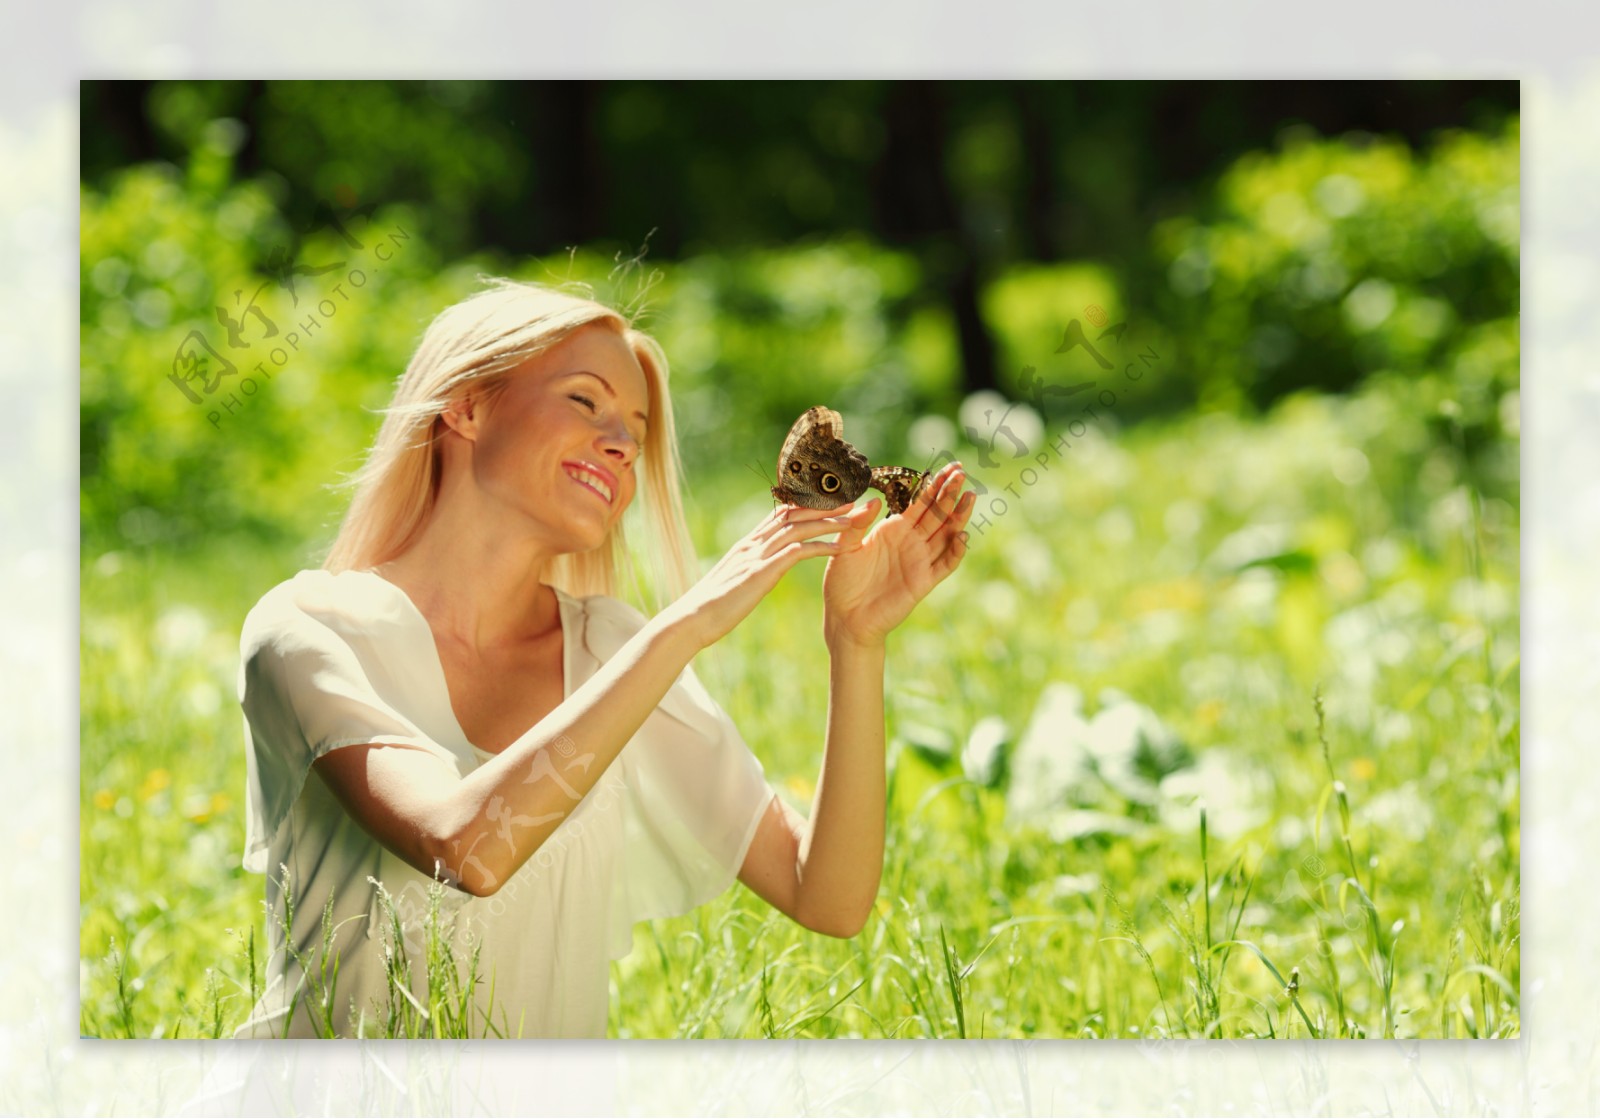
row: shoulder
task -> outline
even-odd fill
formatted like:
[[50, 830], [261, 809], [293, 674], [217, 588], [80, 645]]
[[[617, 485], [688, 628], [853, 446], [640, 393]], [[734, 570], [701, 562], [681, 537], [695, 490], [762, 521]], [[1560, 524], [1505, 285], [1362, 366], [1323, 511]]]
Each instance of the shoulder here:
[[321, 569], [303, 570], [266, 591], [248, 612], [241, 627], [241, 651], [247, 654], [266, 645], [291, 645], [336, 634], [346, 639], [384, 624], [392, 624], [401, 618], [405, 603], [397, 601], [398, 589], [367, 573], [354, 571], [336, 573]]
[[606, 660], [646, 625], [649, 618], [638, 609], [614, 597], [603, 595], [575, 596], [552, 586], [563, 606], [574, 612], [582, 626], [582, 639], [591, 652], [602, 661]]
[[[572, 596], [554, 587], [564, 606], [575, 612], [580, 629], [578, 638], [597, 666], [609, 660], [648, 623], [648, 617], [634, 606], [607, 595]], [[668, 716], [704, 735], [721, 736], [727, 717], [699, 680], [691, 664], [685, 668], [660, 702], [659, 709]]]

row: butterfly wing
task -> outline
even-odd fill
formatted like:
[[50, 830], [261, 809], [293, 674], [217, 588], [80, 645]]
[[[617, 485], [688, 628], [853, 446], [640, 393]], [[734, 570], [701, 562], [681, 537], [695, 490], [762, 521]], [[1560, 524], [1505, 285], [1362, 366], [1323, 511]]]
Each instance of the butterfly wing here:
[[779, 456], [779, 477], [783, 476], [785, 462], [792, 457], [797, 448], [815, 432], [820, 440], [842, 439], [842, 417], [835, 411], [822, 406], [815, 406], [810, 408], [795, 421], [786, 437]]
[[771, 491], [774, 498], [785, 503], [820, 509], [832, 509], [857, 500], [870, 484], [871, 468], [866, 458], [842, 438], [843, 419], [837, 412], [822, 406], [809, 408], [796, 422], [785, 440], [778, 462], [778, 483]]

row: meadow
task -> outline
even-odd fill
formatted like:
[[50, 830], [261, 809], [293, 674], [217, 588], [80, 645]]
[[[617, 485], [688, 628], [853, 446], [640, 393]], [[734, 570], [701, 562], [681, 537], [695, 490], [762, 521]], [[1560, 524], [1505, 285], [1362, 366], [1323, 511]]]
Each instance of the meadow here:
[[[888, 663], [889, 833], [877, 914], [846, 942], [806, 933], [739, 885], [691, 915], [636, 927], [634, 953], [612, 965], [611, 1037], [1333, 1038], [1512, 1037], [1520, 1031], [1517, 393], [1485, 401], [1505, 436], [1486, 443], [1461, 426], [1462, 399], [1445, 384], [1379, 376], [1349, 395], [1293, 394], [1259, 417], [1218, 410], [1123, 427], [1114, 407], [1076, 434], [1054, 423], [1017, 428], [1031, 454], [950, 444], [986, 488], [968, 560], [891, 638]], [[240, 869], [244, 756], [236, 687], [238, 624], [263, 590], [318, 560], [314, 541], [269, 541], [239, 531], [186, 547], [86, 548], [82, 559], [81, 1028], [89, 1036], [225, 1037], [244, 1016], [262, 972], [262, 880]], [[828, 674], [821, 634], [821, 565], [802, 565], [747, 620], [695, 665], [784, 796], [807, 811], [820, 758]], [[689, 513], [702, 558], [714, 559], [765, 512], [770, 499], [744, 464], [690, 471]]]
[[[242, 871], [243, 725], [236, 695], [239, 624], [262, 592], [321, 560], [344, 506], [330, 484], [356, 467], [425, 323], [491, 275], [586, 285], [656, 335], [668, 354], [695, 546], [710, 563], [767, 512], [767, 481], [784, 432], [803, 409], [823, 402], [846, 415], [846, 436], [877, 461], [920, 466], [947, 449], [982, 489], [966, 563], [890, 638], [887, 689], [889, 797], [885, 865], [876, 915], [848, 942], [806, 933], [739, 885], [693, 914], [637, 927], [633, 953], [612, 966], [613, 1037], [1352, 1038], [1514, 1037], [1520, 1030], [1519, 608], [1520, 132], [1515, 116], [1479, 130], [1445, 129], [1417, 148], [1391, 136], [1322, 137], [1293, 128], [1162, 206], [1123, 215], [1141, 244], [997, 260], [976, 297], [1006, 400], [974, 389], [938, 251], [842, 230], [752, 236], [646, 261], [647, 247], [596, 242], [537, 259], [463, 236], [440, 205], [342, 180], [367, 162], [334, 163], [303, 182], [235, 171], [241, 127], [201, 111], [207, 88], [172, 85], [151, 104], [191, 124], [182, 159], [132, 162], [83, 185], [80, 217], [81, 1031], [103, 1037], [222, 1037], [243, 1019], [263, 975], [263, 880]], [[786, 798], [808, 810], [820, 761], [827, 695], [819, 564], [803, 565], [696, 667]], [[458, 1010], [471, 967], [437, 937], [426, 953], [435, 1005], [387, 1025], [414, 1035], [482, 1032]], [[198, 338], [232, 363], [206, 384], [167, 377]], [[298, 295], [271, 287], [262, 266], [291, 251], [311, 269]], [[1078, 315], [1116, 364], [1057, 346]], [[357, 202], [348, 231], [305, 215]], [[1094, 376], [1092, 419], [1067, 388]], [[1137, 193], [1094, 173], [1118, 206]], [[1129, 331], [1099, 331], [1101, 307]], [[971, 146], [977, 172], [1003, 166]]]

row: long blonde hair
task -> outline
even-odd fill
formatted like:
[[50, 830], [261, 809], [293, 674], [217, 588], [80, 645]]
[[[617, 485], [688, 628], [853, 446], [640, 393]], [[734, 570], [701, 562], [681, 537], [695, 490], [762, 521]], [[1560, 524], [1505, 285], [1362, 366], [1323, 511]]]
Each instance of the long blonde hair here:
[[[681, 496], [682, 476], [668, 386], [668, 361], [656, 340], [635, 328], [622, 313], [599, 302], [540, 284], [481, 276], [487, 287], [439, 313], [427, 328], [401, 379], [364, 466], [336, 487], [356, 490], [322, 568], [333, 572], [371, 569], [407, 551], [427, 522], [437, 498], [441, 471], [439, 439], [444, 426], [440, 416], [455, 397], [472, 387], [490, 401], [505, 389], [515, 368], [593, 323], [618, 331], [640, 362], [648, 387], [648, 418], [639, 479], [654, 545], [644, 550], [651, 558], [654, 589], [659, 603], [663, 589], [673, 599], [684, 592], [697, 574], [697, 561], [684, 516]], [[555, 558], [547, 581], [572, 595], [617, 595], [623, 566], [640, 592], [620, 520], [598, 548]]]

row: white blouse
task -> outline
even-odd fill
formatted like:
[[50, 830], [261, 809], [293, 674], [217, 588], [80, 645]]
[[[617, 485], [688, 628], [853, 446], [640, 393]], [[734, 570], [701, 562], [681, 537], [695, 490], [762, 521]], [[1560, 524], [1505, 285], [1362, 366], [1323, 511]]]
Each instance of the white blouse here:
[[[292, 944], [314, 974], [320, 974], [324, 905], [332, 898], [338, 968], [331, 1009], [339, 1036], [373, 1035], [389, 1001], [384, 964], [385, 915], [369, 877], [383, 883], [401, 916], [414, 994], [427, 1006], [423, 923], [430, 880], [378, 843], [344, 809], [321, 780], [307, 780], [313, 760], [343, 745], [400, 744], [427, 750], [463, 776], [496, 757], [471, 744], [455, 718], [432, 630], [403, 590], [371, 571], [304, 570], [266, 593], [244, 619], [238, 682], [247, 756], [245, 870], [267, 874], [267, 987], [235, 1038], [313, 1036], [305, 1005], [315, 991], [283, 948], [281, 875], [286, 868], [293, 890]], [[498, 891], [482, 899], [445, 886], [441, 919], [454, 915], [463, 953], [481, 943], [477, 1008], [486, 1015], [493, 983], [492, 1026], [507, 1037], [606, 1037], [609, 962], [630, 952], [634, 922], [689, 912], [732, 885], [772, 794], [763, 770], [729, 718], [687, 667], [640, 729], [551, 836]], [[563, 644], [564, 697], [568, 697], [646, 623], [642, 613], [611, 597], [575, 598], [557, 589]], [[534, 768], [527, 780], [589, 765], [593, 756], [558, 741], [554, 767]], [[511, 842], [513, 810], [495, 797], [487, 808], [499, 831], [488, 842]], [[472, 1032], [492, 1035], [479, 1018]]]

